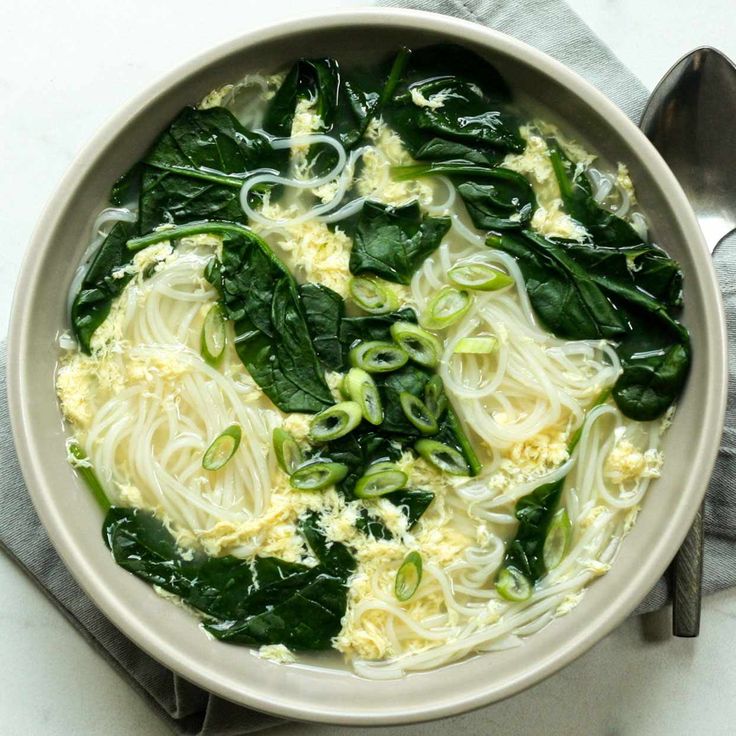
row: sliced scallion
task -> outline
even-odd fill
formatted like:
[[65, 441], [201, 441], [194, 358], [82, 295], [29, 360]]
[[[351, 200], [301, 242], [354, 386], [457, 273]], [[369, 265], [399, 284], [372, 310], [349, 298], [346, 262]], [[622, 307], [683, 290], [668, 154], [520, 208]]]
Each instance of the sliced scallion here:
[[345, 401], [336, 404], [324, 410], [315, 416], [312, 420], [308, 435], [310, 440], [317, 442], [328, 442], [344, 436], [354, 430], [360, 423], [363, 417], [361, 407], [356, 401]]
[[432, 368], [438, 365], [442, 351], [441, 342], [434, 335], [415, 324], [410, 322], [395, 322], [390, 329], [391, 334], [395, 342], [408, 354], [410, 359], [421, 365]]
[[207, 363], [213, 366], [217, 365], [220, 361], [224, 353], [226, 341], [226, 323], [222, 307], [218, 304], [214, 304], [207, 313], [204, 320], [201, 333], [200, 344], [200, 350], [203, 357]]
[[461, 319], [466, 313], [471, 305], [472, 295], [466, 290], [460, 290], [450, 286], [444, 286], [430, 301], [426, 310], [421, 316], [420, 321], [425, 328], [438, 330], [446, 328]]
[[233, 424], [216, 437], [207, 449], [203, 456], [202, 465], [204, 469], [211, 471], [216, 471], [222, 468], [232, 457], [238, 449], [241, 439], [242, 434], [241, 427], [237, 424]]
[[418, 551], [411, 551], [405, 558], [398, 570], [396, 575], [394, 587], [394, 592], [397, 599], [402, 602], [406, 602], [414, 595], [420, 584], [422, 577], [422, 558]]
[[480, 355], [493, 353], [498, 348], [498, 341], [496, 337], [492, 336], [469, 336], [460, 339], [453, 350], [454, 354], [476, 354]]
[[409, 392], [401, 392], [399, 396], [400, 405], [408, 421], [423, 434], [428, 435], [436, 434], [438, 430], [438, 425], [437, 420], [434, 414], [426, 405], [423, 401]]
[[374, 314], [384, 314], [395, 310], [399, 306], [398, 298], [393, 290], [382, 284], [376, 278], [362, 277], [352, 277], [348, 286], [349, 293], [354, 302], [364, 311]]
[[429, 439], [421, 439], [416, 442], [414, 447], [418, 454], [431, 464], [439, 469], [452, 475], [469, 475], [469, 469], [466, 461], [462, 454], [452, 447], [443, 443]]
[[551, 570], [558, 566], [564, 557], [567, 551], [571, 534], [571, 524], [567, 513], [565, 509], [561, 508], [554, 515], [550, 523], [545, 540], [543, 550], [543, 559], [546, 570]]
[[379, 392], [374, 380], [368, 372], [360, 368], [353, 367], [348, 372], [343, 380], [343, 386], [348, 398], [359, 404], [364, 419], [374, 425], [379, 425], [383, 420], [383, 409]]
[[452, 407], [448, 405], [446, 417], [446, 422], [448, 427], [460, 446], [460, 449], [468, 468], [469, 474], [474, 477], [481, 471], [482, 465], [457, 415]]
[[83, 480], [91, 492], [94, 498], [103, 511], [109, 511], [111, 504], [90, 462], [86, 453], [81, 446], [76, 440], [72, 440], [67, 443], [67, 447], [70, 463]]
[[285, 429], [279, 427], [273, 430], [273, 445], [277, 460], [279, 465], [283, 471], [290, 475], [303, 463], [303, 454], [298, 444], [292, 435]]
[[351, 364], [370, 373], [378, 373], [394, 371], [404, 366], [407, 362], [409, 357], [404, 349], [392, 343], [381, 341], [365, 341], [350, 350], [349, 356]]
[[399, 470], [398, 466], [393, 462], [389, 461], [378, 461], [380, 462], [375, 462], [369, 465], [364, 472], [365, 476], [388, 470]]
[[496, 589], [500, 596], [509, 601], [516, 602], [527, 600], [531, 595], [532, 591], [532, 587], [529, 581], [521, 571], [514, 567], [503, 567], [496, 580]]
[[318, 491], [333, 485], [345, 478], [348, 472], [348, 466], [341, 463], [326, 461], [315, 461], [307, 464], [299, 468], [290, 475], [290, 482], [293, 487], [299, 490], [310, 491]]
[[357, 498], [366, 499], [379, 497], [405, 487], [408, 480], [408, 475], [394, 466], [366, 472], [356, 483], [354, 493]]
[[502, 289], [513, 284], [514, 280], [511, 276], [485, 263], [479, 262], [470, 262], [452, 267], [448, 272], [448, 279], [457, 287], [482, 291], [493, 291]]
[[440, 418], [447, 407], [448, 403], [447, 397], [444, 391], [443, 381], [439, 375], [433, 375], [431, 379], [426, 383], [424, 394], [424, 402], [427, 408], [436, 419]]

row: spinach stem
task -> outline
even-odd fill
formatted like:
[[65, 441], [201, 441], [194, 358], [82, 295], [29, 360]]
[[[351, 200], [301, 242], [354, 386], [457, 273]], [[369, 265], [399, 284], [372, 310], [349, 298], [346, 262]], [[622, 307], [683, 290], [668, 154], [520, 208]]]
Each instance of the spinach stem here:
[[166, 241], [175, 240], [196, 235], [213, 233], [217, 234], [241, 236], [256, 244], [261, 250], [280, 270], [289, 280], [290, 286], [296, 297], [296, 282], [290, 271], [272, 250], [268, 244], [252, 230], [246, 226], [235, 222], [214, 220], [193, 222], [157, 230], [143, 236], [133, 238], [127, 241], [128, 250], [136, 252], [155, 244]]
[[68, 444], [68, 451], [70, 458], [70, 463], [83, 480], [91, 492], [95, 500], [103, 511], [106, 512], [111, 508], [111, 504], [96, 474], [91, 465], [84, 464], [89, 462], [87, 454], [75, 439]]
[[184, 166], [170, 165], [163, 165], [157, 164], [155, 167], [163, 171], [168, 171], [177, 175], [200, 180], [207, 181], [239, 189], [241, 188], [244, 182], [244, 175], [228, 175], [217, 171], [200, 168], [196, 169]]

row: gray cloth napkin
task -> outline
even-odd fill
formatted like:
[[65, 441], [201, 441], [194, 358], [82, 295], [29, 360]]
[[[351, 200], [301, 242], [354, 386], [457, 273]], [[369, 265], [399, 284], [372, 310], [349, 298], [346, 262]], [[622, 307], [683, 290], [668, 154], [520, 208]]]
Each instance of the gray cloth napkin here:
[[[278, 719], [237, 706], [198, 688], [154, 661], [117, 630], [84, 594], [59, 559], [37, 517], [24, 486], [9, 427], [5, 380], [5, 346], [0, 347], [0, 546], [22, 568], [95, 649], [110, 662], [176, 733], [206, 736], [237, 736], [258, 731], [280, 723]], [[478, 22], [508, 33], [552, 55], [585, 77], [617, 104], [636, 121], [647, 98], [646, 90], [561, 0], [506, 0], [475, 2], [458, 0], [420, 1], [384, 4], [430, 10]], [[726, 431], [706, 503], [706, 546], [704, 590], [709, 593], [736, 584], [736, 492], [730, 480], [736, 476], [736, 396], [730, 390]], [[715, 258], [728, 313], [730, 378], [736, 368], [736, 237], [721, 244]], [[667, 602], [667, 585], [663, 579], [636, 611], [653, 611]]]

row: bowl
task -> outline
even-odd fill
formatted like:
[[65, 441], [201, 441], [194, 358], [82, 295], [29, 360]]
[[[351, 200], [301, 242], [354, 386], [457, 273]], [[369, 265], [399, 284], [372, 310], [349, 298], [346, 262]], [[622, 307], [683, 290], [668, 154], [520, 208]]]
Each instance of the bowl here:
[[[629, 614], [656, 582], [676, 552], [703, 497], [718, 448], [726, 398], [726, 336], [717, 280], [694, 214], [669, 168], [635, 125], [600, 92], [548, 56], [512, 38], [479, 25], [434, 14], [403, 10], [376, 9], [332, 13], [297, 19], [252, 32], [204, 54], [167, 75], [112, 118], [74, 162], [40, 220], [27, 252], [16, 290], [9, 339], [8, 382], [12, 424], [20, 461], [33, 502], [58, 552], [78, 582], [106, 616], [143, 650], [192, 682], [234, 702], [284, 717], [333, 723], [379, 725], [416, 722], [456, 714], [508, 697], [552, 674], [591, 647]], [[278, 68], [301, 56], [334, 55], [348, 62], [389, 52], [402, 44], [415, 47], [440, 41], [464, 44], [491, 60], [514, 89], [538, 101], [607, 159], [627, 162], [658, 242], [680, 261], [686, 278], [684, 322], [691, 331], [694, 358], [689, 383], [664, 444], [666, 460], [662, 477], [651, 487], [638, 520], [610, 572], [591, 586], [578, 607], [512, 650], [478, 655], [434, 671], [412, 674], [398, 681], [367, 681], [343, 669], [306, 665], [281, 666], [254, 656], [249, 649], [207, 639], [192, 616], [157, 596], [148, 585], [116, 566], [100, 538], [101, 513], [67, 464], [63, 429], [54, 389], [57, 333], [65, 327], [66, 292], [85, 247], [92, 222], [117, 177], [139, 159], [156, 136], [184, 105], [200, 100], [210, 89], [238, 78], [249, 70]]]

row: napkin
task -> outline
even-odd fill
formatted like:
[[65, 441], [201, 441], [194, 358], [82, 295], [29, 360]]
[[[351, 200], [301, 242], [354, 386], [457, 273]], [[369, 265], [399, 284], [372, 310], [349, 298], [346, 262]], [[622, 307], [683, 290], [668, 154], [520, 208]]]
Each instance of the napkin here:
[[[4, 468], [0, 480], [0, 547], [21, 567], [87, 641], [91, 644], [178, 734], [206, 736], [236, 736], [256, 732], [281, 723], [279, 719], [232, 704], [193, 685], [152, 659], [115, 628], [84, 594], [59, 559], [35, 513], [20, 472], [9, 424], [5, 370], [5, 346], [0, 344], [0, 467]], [[648, 96], [646, 90], [561, 0], [503, 0], [479, 2], [457, 0], [421, 1], [383, 4], [436, 11], [487, 25], [516, 37], [554, 56], [599, 88], [636, 121]], [[706, 594], [736, 584], [736, 493], [732, 479], [736, 477], [736, 398], [730, 390], [724, 439], [706, 501], [706, 527], [704, 587]], [[715, 258], [729, 319], [729, 375], [736, 369], [736, 306], [736, 238], [730, 238], [720, 245]], [[660, 582], [636, 611], [653, 611], [665, 604], [669, 596], [665, 579]]]

